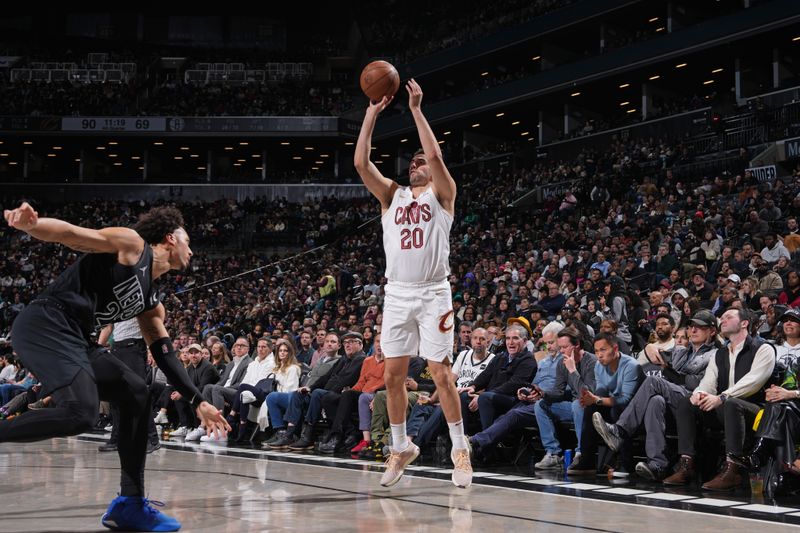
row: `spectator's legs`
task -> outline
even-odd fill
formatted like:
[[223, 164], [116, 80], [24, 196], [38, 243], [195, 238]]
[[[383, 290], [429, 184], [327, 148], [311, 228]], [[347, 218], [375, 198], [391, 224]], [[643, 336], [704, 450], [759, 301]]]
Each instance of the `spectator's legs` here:
[[375, 395], [372, 393], [362, 393], [359, 397], [358, 402], [359, 424], [359, 429], [362, 433], [362, 438], [367, 441], [370, 441], [370, 429], [372, 417], [372, 411], [370, 408], [370, 404]]
[[510, 409], [516, 401], [516, 399], [508, 395], [487, 391], [478, 396], [479, 414], [483, 431], [488, 429], [497, 417]]
[[743, 451], [746, 437], [753, 432], [748, 430], [752, 426], [758, 411], [761, 409], [759, 405], [737, 398], [728, 398], [723, 407], [726, 452], [739, 458], [743, 457]]
[[[542, 443], [547, 453], [555, 456], [560, 454], [562, 450], [560, 443], [556, 436], [556, 428], [555, 423], [559, 421], [574, 421], [574, 411], [572, 402], [549, 402], [545, 400], [541, 400], [535, 403], [534, 411], [537, 424], [539, 428], [539, 432]], [[580, 451], [580, 445], [576, 451]], [[576, 424], [576, 431], [578, 427]], [[580, 437], [578, 440], [580, 444]]]
[[518, 404], [495, 420], [488, 428], [472, 437], [481, 447], [485, 451], [487, 451], [501, 440], [504, 436], [513, 431], [536, 423], [535, 404]]
[[288, 412], [289, 406], [292, 399], [293, 393], [272, 392], [267, 396], [266, 401], [271, 427], [277, 431], [285, 428], [284, 414]]
[[387, 396], [386, 391], [378, 391], [373, 398], [373, 408], [371, 420], [371, 440], [376, 441], [382, 441], [389, 426], [389, 419], [387, 407]]

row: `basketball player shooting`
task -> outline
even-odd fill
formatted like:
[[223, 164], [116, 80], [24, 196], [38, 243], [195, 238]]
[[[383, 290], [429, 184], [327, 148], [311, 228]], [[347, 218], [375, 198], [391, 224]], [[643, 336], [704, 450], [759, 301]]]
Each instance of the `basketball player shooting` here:
[[452, 480], [457, 487], [469, 487], [472, 479], [469, 444], [464, 432], [459, 398], [451, 372], [454, 321], [449, 276], [449, 235], [453, 220], [456, 184], [444, 163], [439, 145], [421, 109], [422, 89], [413, 79], [406, 83], [410, 109], [418, 131], [422, 149], [413, 155], [409, 168], [410, 187], [400, 187], [396, 182], [385, 177], [370, 160], [371, 140], [378, 115], [391, 102], [392, 97], [385, 96], [379, 101], [371, 103], [367, 109], [355, 151], [355, 166], [365, 185], [381, 204], [383, 234], [387, 280], [381, 343], [386, 358], [385, 373], [388, 412], [391, 426], [392, 446], [381, 484], [387, 487], [399, 482], [405, 468], [419, 455], [419, 448], [408, 440], [406, 433], [406, 412], [408, 400], [405, 384], [410, 357], [419, 354], [426, 359], [437, 388], [453, 445], [451, 455], [454, 465]]
[[102, 520], [103, 525], [114, 530], [139, 531], [177, 531], [181, 522], [158, 511], [145, 496], [144, 472], [150, 411], [149, 392], [144, 380], [120, 360], [89, 340], [93, 329], [136, 317], [154, 358], [169, 382], [186, 398], [190, 398], [199, 419], [209, 431], [225, 431], [231, 429], [220, 412], [203, 398], [179, 362], [164, 325], [165, 310], [158, 298], [154, 281], [169, 270], [187, 268], [192, 254], [181, 213], [173, 207], [155, 207], [140, 218], [134, 229], [118, 227], [96, 230], [79, 227], [57, 219], [41, 218], [31, 205], [24, 203], [17, 208], [3, 212], [8, 225], [42, 241], [59, 243], [84, 254], [66, 270], [19, 314], [12, 327], [12, 343], [21, 361], [42, 382], [43, 394], [52, 394], [55, 408], [28, 411], [13, 419], [0, 421], [0, 442], [24, 442], [77, 434], [91, 429], [98, 415], [100, 399], [116, 402], [120, 410], [118, 449], [121, 466], [121, 494], [112, 501]]

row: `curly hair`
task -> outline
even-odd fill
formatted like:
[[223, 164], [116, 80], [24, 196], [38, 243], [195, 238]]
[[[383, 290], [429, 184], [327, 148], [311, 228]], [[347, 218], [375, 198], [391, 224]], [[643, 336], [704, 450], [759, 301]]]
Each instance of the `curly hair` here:
[[176, 208], [172, 206], [163, 206], [153, 208], [141, 216], [133, 228], [148, 244], [157, 244], [162, 242], [167, 234], [171, 233], [184, 226], [184, 220], [180, 211]]

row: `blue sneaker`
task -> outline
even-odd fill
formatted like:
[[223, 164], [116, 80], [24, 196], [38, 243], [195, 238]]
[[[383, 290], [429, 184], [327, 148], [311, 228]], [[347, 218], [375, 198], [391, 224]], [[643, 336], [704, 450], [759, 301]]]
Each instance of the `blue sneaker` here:
[[111, 503], [107, 511], [102, 518], [102, 525], [115, 531], [136, 531], [157, 532], [178, 531], [182, 524], [177, 520], [162, 513], [152, 506], [164, 507], [164, 503], [140, 497], [117, 496]]

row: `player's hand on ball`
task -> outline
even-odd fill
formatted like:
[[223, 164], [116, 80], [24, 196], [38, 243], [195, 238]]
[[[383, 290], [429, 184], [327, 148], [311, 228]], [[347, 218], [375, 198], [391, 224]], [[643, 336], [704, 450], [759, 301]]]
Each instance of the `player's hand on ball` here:
[[393, 96], [385, 96], [379, 101], [371, 101], [367, 111], [372, 113], [377, 114], [381, 112], [390, 104], [393, 99]]
[[9, 226], [13, 227], [22, 231], [28, 231], [36, 227], [38, 220], [38, 214], [28, 202], [23, 202], [18, 208], [4, 211], [4, 216]]

